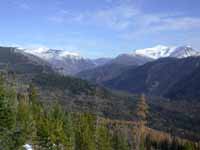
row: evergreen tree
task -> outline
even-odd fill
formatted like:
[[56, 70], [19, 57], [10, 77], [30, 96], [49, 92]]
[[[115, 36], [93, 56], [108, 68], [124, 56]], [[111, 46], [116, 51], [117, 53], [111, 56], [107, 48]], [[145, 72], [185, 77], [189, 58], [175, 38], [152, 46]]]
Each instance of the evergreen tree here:
[[78, 115], [76, 120], [75, 123], [76, 124], [75, 131], [75, 150], [94, 150], [96, 149], [95, 140], [95, 133], [94, 135], [96, 128], [96, 117], [94, 115], [88, 114], [82, 114]]
[[115, 132], [114, 130], [112, 141], [113, 145], [113, 149], [116, 150], [129, 150], [130, 149], [128, 143], [127, 137], [123, 135], [120, 131], [116, 130]]
[[145, 126], [147, 123], [148, 106], [147, 102], [146, 104], [146, 99], [144, 94], [142, 94], [137, 104], [136, 117], [137, 115], [138, 122], [140, 126]]
[[17, 129], [18, 135], [17, 137], [19, 145], [23, 145], [27, 143], [25, 142], [32, 142], [34, 138], [36, 133], [36, 129], [35, 122], [31, 106], [30, 102], [28, 98], [27, 94], [18, 94], [18, 101], [17, 118]]
[[107, 127], [105, 126], [107, 125], [102, 124], [98, 126], [97, 129], [96, 135], [97, 139], [96, 138], [97, 144], [96, 142], [97, 146], [97, 150], [112, 150], [112, 146], [111, 141], [111, 139], [112, 141], [111, 136]]
[[147, 122], [148, 106], [146, 102], [146, 99], [144, 94], [142, 94], [137, 104], [136, 114], [138, 122], [138, 129], [136, 135], [136, 150], [140, 150], [144, 149], [145, 145], [143, 144], [145, 143], [144, 139], [145, 137], [144, 132], [144, 128], [147, 123]]
[[58, 150], [64, 148], [64, 141], [66, 138], [64, 130], [64, 113], [59, 105], [56, 104], [52, 106], [45, 110], [41, 111], [40, 116], [39, 118], [38, 116], [37, 127], [37, 137], [36, 142], [37, 140], [37, 145], [42, 149]]
[[73, 115], [70, 113], [65, 112], [64, 123], [64, 127], [63, 125], [65, 136], [66, 134], [66, 138], [64, 142], [64, 143], [67, 148], [67, 150], [74, 150], [75, 146], [75, 136], [74, 127], [75, 129], [73, 122]]
[[4, 79], [2, 75], [0, 77], [0, 149], [9, 150], [9, 149], [13, 149], [16, 145], [15, 146], [15, 142], [12, 138], [12, 136], [15, 130], [16, 124], [16, 106], [17, 108], [16, 94], [12, 89], [5, 86]]
[[195, 150], [195, 148], [194, 144], [190, 143], [191, 142], [186, 142], [183, 147], [183, 150]]
[[32, 84], [30, 84], [28, 90], [28, 94], [30, 102], [34, 103], [38, 103], [38, 93], [35, 86]]

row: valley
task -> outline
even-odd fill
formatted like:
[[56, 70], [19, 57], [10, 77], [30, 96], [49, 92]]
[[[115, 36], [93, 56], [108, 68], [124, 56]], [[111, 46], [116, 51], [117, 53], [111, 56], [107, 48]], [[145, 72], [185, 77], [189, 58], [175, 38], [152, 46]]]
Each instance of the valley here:
[[199, 113], [200, 113], [199, 90], [199, 69], [200, 57], [196, 56], [177, 58], [167, 57], [154, 60], [150, 59], [141, 62], [141, 58], [132, 57], [133, 61], [124, 62], [122, 61], [116, 61], [121, 57], [111, 60], [105, 60], [95, 67], [87, 68], [83, 71], [81, 71], [74, 75], [65, 75], [56, 69], [47, 59], [43, 59], [34, 54], [27, 53], [18, 49], [10, 47], [0, 47], [0, 66], [1, 74], [5, 77], [6, 84], [14, 88], [18, 94], [28, 92], [28, 87], [33, 86], [36, 88], [39, 102], [45, 107], [57, 102], [61, 105], [63, 110], [67, 112], [80, 113], [87, 113], [92, 114], [98, 117], [107, 119], [111, 121], [117, 120], [124, 127], [123, 123], [130, 122], [134, 124], [137, 123], [136, 107], [141, 94], [145, 93], [149, 110], [147, 118], [148, 122], [147, 126], [152, 130], [159, 131], [161, 135], [167, 133], [172, 136], [193, 141], [200, 141], [200, 130], [199, 126], [200, 122]]

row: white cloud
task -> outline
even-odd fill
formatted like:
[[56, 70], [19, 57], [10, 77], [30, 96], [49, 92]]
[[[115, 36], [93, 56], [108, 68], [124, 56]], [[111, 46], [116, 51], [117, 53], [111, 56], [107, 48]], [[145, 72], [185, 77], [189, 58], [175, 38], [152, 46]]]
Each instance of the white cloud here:
[[120, 34], [119, 37], [123, 39], [129, 40], [133, 40], [133, 39], [146, 36], [151, 35], [168, 31], [180, 33], [186, 33], [193, 30], [200, 31], [200, 18], [194, 17], [174, 16], [168, 16], [165, 14], [154, 15], [152, 14], [140, 14], [138, 17], [133, 25], [133, 29], [128, 29], [127, 31]]
[[190, 17], [183, 17], [179, 18], [170, 18], [163, 20], [162, 24], [163, 26], [164, 27], [160, 29], [167, 29], [167, 28], [175, 30], [185, 30], [197, 28], [200, 28], [200, 18]]
[[131, 24], [131, 18], [137, 14], [138, 12], [137, 8], [136, 10], [133, 6], [126, 4], [121, 3], [115, 6], [112, 6], [100, 9], [93, 11], [85, 11], [80, 13], [72, 11], [64, 10], [60, 10], [55, 14], [54, 15], [49, 17], [49, 20], [58, 23], [71, 23], [88, 24], [92, 24], [102, 26], [106, 26], [115, 29], [119, 30], [128, 28]]
[[113, 29], [122, 30], [129, 28], [133, 22], [133, 18], [140, 13], [139, 12], [136, 8], [135, 8], [126, 4], [121, 5], [123, 4], [113, 7], [107, 9], [101, 10], [96, 11], [92, 16], [90, 16], [92, 20], [99, 24], [113, 28]]
[[[54, 15], [48, 19], [52, 21], [58, 23], [73, 23], [81, 25], [84, 24], [88, 24], [101, 27], [106, 27], [110, 29], [115, 30], [119, 32], [124, 36], [126, 34], [130, 36], [134, 34], [135, 35], [142, 35], [146, 33], [159, 32], [163, 31], [176, 30], [190, 30], [196, 28], [200, 28], [200, 18], [190, 17], [185, 17], [179, 13], [169, 14], [148, 14], [143, 12], [142, 10], [135, 6], [133, 1], [127, 0], [123, 1], [119, 0], [119, 2], [112, 6], [91, 11], [87, 11], [77, 12], [65, 10], [61, 10]], [[108, 3], [111, 0], [107, 0]]]

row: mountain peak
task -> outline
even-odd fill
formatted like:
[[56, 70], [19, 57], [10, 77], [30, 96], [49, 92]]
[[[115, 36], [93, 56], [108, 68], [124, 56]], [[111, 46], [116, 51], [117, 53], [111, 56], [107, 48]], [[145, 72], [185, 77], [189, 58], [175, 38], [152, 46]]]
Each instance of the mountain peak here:
[[138, 55], [140, 55], [152, 58], [153, 59], [157, 59], [163, 57], [167, 57], [169, 56], [170, 48], [166, 46], [162, 45], [157, 45], [157, 46], [150, 48], [148, 48], [136, 50], [131, 54]]
[[184, 58], [192, 56], [200, 56], [200, 51], [193, 49], [192, 46], [188, 45], [184, 46], [177, 47], [175, 48], [170, 55], [172, 57], [180, 58]]
[[65, 50], [61, 50], [53, 49], [46, 48], [40, 47], [42, 48], [32, 49], [23, 49], [24, 52], [29, 53], [35, 55], [44, 59], [49, 59], [53, 58], [55, 59], [59, 58], [57, 59], [68, 58], [80, 59], [82, 58], [78, 53], [70, 52]]
[[165, 57], [170, 57], [183, 58], [193, 56], [199, 56], [200, 54], [200, 52], [194, 49], [189, 45], [177, 47], [170, 47], [162, 45], [158, 45], [156, 46], [151, 48], [139, 49], [134, 51], [131, 55], [139, 55], [148, 57], [153, 59], [157, 59]]

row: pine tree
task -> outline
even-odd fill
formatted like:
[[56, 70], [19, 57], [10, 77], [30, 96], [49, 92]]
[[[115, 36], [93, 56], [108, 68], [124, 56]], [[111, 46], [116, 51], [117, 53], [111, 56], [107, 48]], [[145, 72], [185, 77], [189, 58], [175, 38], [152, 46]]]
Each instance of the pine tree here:
[[183, 147], [183, 150], [195, 150], [195, 148], [193, 144], [189, 142], [186, 142]]
[[51, 106], [47, 109], [42, 108], [41, 112], [39, 113], [40, 117], [38, 116], [37, 123], [37, 133], [36, 142], [39, 147], [39, 149], [48, 149], [53, 150], [62, 149], [64, 146], [64, 141], [66, 138], [64, 132], [65, 134], [63, 127], [63, 120], [64, 113], [60, 107], [60, 106], [56, 104]]
[[88, 114], [79, 114], [75, 122], [76, 125], [75, 130], [75, 150], [94, 150], [96, 149], [95, 140], [96, 121], [96, 117], [94, 115]]
[[138, 120], [139, 125], [141, 126], [145, 126], [147, 124], [147, 120], [148, 108], [148, 104], [146, 103], [146, 99], [144, 94], [142, 94], [137, 105], [136, 115]]
[[97, 129], [96, 135], [97, 139], [96, 138], [97, 144], [97, 150], [112, 150], [111, 137], [111, 136], [107, 127], [105, 126], [107, 125], [102, 124], [98, 126]]
[[18, 94], [18, 99], [17, 116], [17, 124], [18, 138], [18, 143], [22, 145], [26, 144], [26, 142], [32, 142], [34, 139], [36, 133], [36, 129], [34, 117], [31, 106], [30, 102], [28, 98], [27, 94], [20, 94], [22, 93]]
[[70, 113], [65, 112], [64, 121], [64, 127], [63, 125], [65, 136], [66, 134], [66, 140], [65, 138], [64, 144], [67, 148], [67, 150], [74, 150], [75, 146], [75, 135], [74, 128], [73, 119], [73, 115]]
[[38, 103], [38, 93], [35, 86], [32, 84], [30, 84], [28, 90], [29, 101], [33, 103]]
[[138, 122], [138, 129], [136, 135], [136, 150], [140, 150], [144, 149], [145, 145], [143, 144], [145, 143], [144, 140], [144, 128], [147, 123], [147, 122], [148, 106], [146, 102], [146, 99], [144, 94], [142, 94], [137, 104], [136, 114]]
[[9, 91], [9, 89], [5, 87], [3, 82], [4, 82], [2, 77], [0, 77], [1, 78], [0, 81], [0, 121], [1, 119], [0, 123], [0, 127], [3, 128], [12, 129], [15, 125], [16, 115], [15, 117], [16, 109], [16, 96], [15, 92], [11, 89]]
[[10, 88], [6, 87], [4, 83], [4, 79], [2, 75], [0, 77], [0, 149], [9, 150], [9, 149], [13, 149], [16, 145], [15, 146], [15, 141], [12, 139], [14, 131], [15, 131], [16, 123], [16, 108], [17, 106], [16, 95], [15, 91]]
[[112, 140], [113, 148], [115, 150], [129, 150], [130, 149], [128, 143], [127, 137], [124, 135], [118, 130], [117, 130], [115, 131], [114, 131]]

